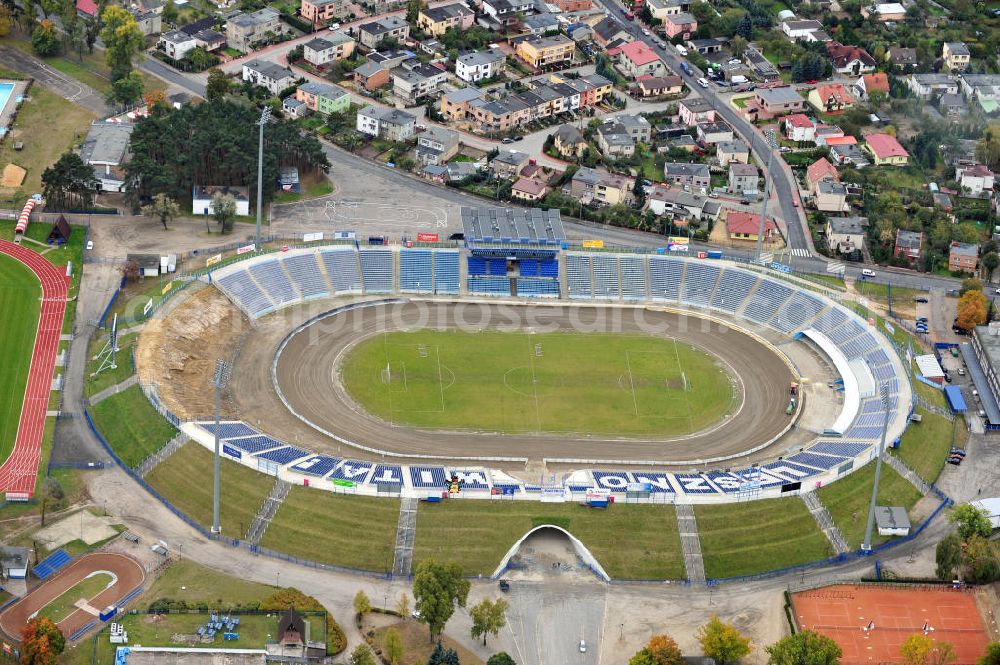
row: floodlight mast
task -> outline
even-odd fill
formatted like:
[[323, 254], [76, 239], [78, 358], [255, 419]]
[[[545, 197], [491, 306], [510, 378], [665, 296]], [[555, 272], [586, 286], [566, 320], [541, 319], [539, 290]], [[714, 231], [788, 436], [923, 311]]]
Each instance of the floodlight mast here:
[[221, 534], [220, 515], [220, 427], [221, 394], [231, 375], [231, 363], [218, 357], [213, 380], [213, 385], [215, 389], [215, 421], [214, 444], [214, 468], [213, 491], [213, 522], [211, 530], [213, 534]]

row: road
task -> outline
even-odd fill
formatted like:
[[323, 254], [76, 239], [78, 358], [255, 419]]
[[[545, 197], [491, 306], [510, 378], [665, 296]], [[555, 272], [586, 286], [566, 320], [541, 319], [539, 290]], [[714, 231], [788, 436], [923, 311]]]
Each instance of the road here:
[[0, 66], [34, 78], [39, 85], [88, 110], [100, 118], [106, 117], [110, 112], [101, 94], [89, 86], [68, 75], [58, 71], [31, 55], [9, 46], [4, 45], [0, 47]]

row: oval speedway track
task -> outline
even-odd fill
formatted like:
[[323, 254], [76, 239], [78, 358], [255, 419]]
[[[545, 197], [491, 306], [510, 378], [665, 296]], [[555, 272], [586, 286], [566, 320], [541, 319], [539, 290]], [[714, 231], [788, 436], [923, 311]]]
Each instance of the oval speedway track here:
[[[428, 455], [445, 458], [504, 457], [605, 460], [655, 460], [665, 463], [740, 455], [779, 435], [790, 422], [785, 410], [793, 374], [783, 359], [756, 339], [736, 329], [695, 316], [636, 308], [561, 305], [557, 306], [487, 304], [460, 302], [410, 302], [357, 308], [317, 320], [289, 338], [275, 364], [274, 378], [290, 407], [307, 422], [345, 440], [402, 455]], [[607, 438], [582, 435], [535, 434], [509, 434], [421, 430], [406, 426], [394, 426], [365, 412], [345, 394], [334, 368], [345, 349], [365, 337], [385, 331], [417, 328], [451, 329], [570, 330], [646, 335], [651, 330], [703, 349], [727, 364], [743, 383], [743, 405], [733, 417], [709, 430], [672, 439]]]

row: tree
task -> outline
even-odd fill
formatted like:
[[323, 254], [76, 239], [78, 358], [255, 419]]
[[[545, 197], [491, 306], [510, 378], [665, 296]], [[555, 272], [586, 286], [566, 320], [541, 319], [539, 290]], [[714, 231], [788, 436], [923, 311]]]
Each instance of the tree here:
[[674, 640], [666, 635], [661, 634], [652, 636], [646, 645], [632, 656], [629, 661], [629, 665], [682, 665], [683, 659], [678, 646]]
[[168, 227], [168, 221], [172, 220], [180, 214], [180, 209], [178, 205], [175, 201], [165, 194], [159, 193], [153, 199], [151, 203], [141, 208], [142, 215], [158, 218], [166, 231]]
[[44, 616], [38, 616], [24, 625], [21, 631], [21, 665], [55, 665], [59, 656], [65, 648], [65, 638], [52, 620]]
[[8, 35], [10, 31], [12, 23], [12, 13], [10, 8], [5, 5], [0, 5], [0, 38]]
[[[1000, 665], [1000, 642], [994, 642], [987, 645], [986, 654], [978, 660], [977, 665]], [[487, 665], [491, 665], [489, 662]]]
[[769, 656], [769, 665], [838, 665], [842, 652], [839, 646], [833, 640], [828, 637], [809, 630], [804, 630], [779, 640], [774, 644], [764, 648]]
[[59, 49], [60, 43], [59, 37], [52, 22], [46, 19], [38, 24], [33, 31], [31, 41], [33, 49], [37, 55], [44, 57], [50, 56], [56, 54]]
[[131, 260], [133, 261], [126, 261], [120, 268], [120, 272], [124, 280], [131, 282], [136, 281], [141, 276], [141, 267], [137, 261]]
[[976, 147], [975, 154], [976, 159], [984, 164], [992, 170], [1000, 169], [1000, 124], [995, 123], [989, 125], [984, 131]]
[[47, 510], [52, 509], [56, 509], [61, 505], [65, 498], [65, 494], [60, 482], [53, 477], [45, 479], [41, 489], [41, 509], [40, 522], [41, 526], [45, 526], [45, 518]]
[[749, 13], [744, 13], [736, 27], [735, 35], [741, 37], [749, 42], [753, 40], [753, 23]]
[[[498, 652], [490, 657], [487, 661], [486, 665], [517, 665], [511, 656], [506, 652]], [[996, 663], [988, 663], [986, 664], [980, 663], [980, 665], [1000, 665], [1000, 662]]]
[[408, 595], [405, 592], [400, 594], [396, 606], [396, 612], [405, 619], [410, 613], [410, 600]]
[[77, 55], [78, 59], [82, 62], [83, 52], [87, 47], [87, 25], [84, 20], [77, 17], [68, 28], [68, 35], [70, 44]]
[[426, 559], [418, 565], [414, 576], [413, 587], [416, 608], [420, 614], [419, 621], [428, 625], [431, 639], [441, 634], [445, 625], [455, 611], [456, 606], [464, 608], [470, 587], [470, 582], [464, 579], [462, 567], [454, 562], [443, 564], [433, 559]]
[[505, 613], [508, 607], [507, 601], [501, 598], [494, 601], [486, 599], [470, 609], [472, 620], [471, 634], [474, 640], [481, 636], [485, 647], [488, 634], [497, 635], [506, 624], [506, 618]]
[[461, 665], [456, 650], [444, 647], [439, 639], [428, 660], [427, 665]]
[[981, 291], [968, 291], [966, 294], [960, 297], [957, 308], [957, 325], [965, 330], [970, 331], [977, 325], [981, 325], [986, 322], [987, 312], [987, 302], [986, 298]]
[[960, 296], [970, 291], [982, 291], [983, 287], [982, 281], [976, 278], [967, 278], [962, 281], [962, 283], [959, 294]]
[[951, 644], [946, 642], [936, 642], [928, 636], [920, 634], [914, 634], [907, 638], [900, 647], [900, 654], [906, 665], [949, 665], [958, 659]]
[[938, 542], [936, 549], [936, 567], [935, 574], [939, 579], [947, 581], [954, 579], [954, 572], [962, 564], [962, 543], [957, 533], [951, 533]]
[[965, 541], [976, 535], [987, 538], [992, 534], [992, 528], [988, 512], [967, 503], [954, 506], [949, 512], [949, 521], [957, 526], [959, 536]]
[[738, 662], [741, 658], [750, 652], [751, 642], [750, 638], [742, 636], [734, 626], [722, 622], [717, 615], [713, 615], [707, 624], [703, 625], [698, 632], [698, 638], [705, 655], [713, 658], [721, 664]]
[[398, 665], [404, 654], [405, 650], [402, 639], [399, 632], [394, 628], [389, 628], [386, 632], [383, 638], [383, 652], [390, 665]]
[[51, 210], [64, 210], [74, 208], [91, 208], [95, 193], [100, 184], [94, 173], [93, 167], [88, 166], [75, 152], [65, 152], [55, 163], [44, 170], [41, 177], [46, 207]]
[[964, 558], [965, 568], [965, 579], [973, 583], [986, 584], [997, 580], [1000, 576], [1000, 562], [998, 562], [996, 551], [992, 542], [979, 535], [973, 535], [965, 544]]
[[349, 659], [349, 665], [376, 665], [375, 655], [367, 644], [361, 643], [351, 652]]
[[222, 98], [229, 90], [230, 86], [230, 82], [226, 74], [220, 68], [211, 68], [208, 72], [206, 87], [206, 99], [209, 101], [215, 101]]
[[418, 21], [420, 12], [423, 8], [422, 0], [408, 0], [406, 7], [406, 21], [412, 25], [416, 25]]
[[170, 24], [176, 24], [179, 17], [179, 11], [176, 6], [174, 0], [167, 0], [167, 1], [162, 10], [162, 20]]
[[359, 590], [354, 597], [353, 602], [354, 611], [358, 615], [362, 615], [372, 611], [371, 603], [369, 598], [363, 590]]
[[133, 15], [126, 8], [116, 5], [108, 5], [101, 11], [100, 16], [103, 27], [100, 31], [100, 37], [106, 48], [105, 58], [107, 66], [111, 69], [111, 78], [113, 82], [125, 77], [133, 70], [133, 59], [145, 48], [145, 38]]
[[154, 106], [167, 104], [166, 93], [162, 90], [157, 89], [146, 92], [143, 96], [144, 103], [151, 110]]
[[111, 85], [111, 89], [107, 95], [107, 101], [111, 104], [119, 104], [123, 106], [128, 106], [134, 104], [143, 97], [143, 80], [141, 76], [138, 72], [132, 71], [126, 75], [113, 81]]
[[[212, 210], [212, 215], [215, 220], [220, 226], [220, 233], [226, 234], [231, 233], [235, 220], [237, 206], [235, 197], [230, 194], [224, 194], [221, 192], [217, 192], [213, 197], [211, 206]], [[368, 607], [370, 611], [370, 602]]]
[[646, 196], [645, 188], [642, 184], [642, 177], [636, 177], [633, 186], [633, 194], [636, 208], [641, 208], [645, 202]]
[[992, 281], [993, 274], [998, 266], [1000, 266], [1000, 255], [995, 250], [984, 254], [981, 261], [983, 269], [986, 275], [988, 281]]
[[741, 35], [735, 35], [730, 42], [730, 47], [735, 57], [742, 58], [743, 55], [749, 42], [746, 38]]

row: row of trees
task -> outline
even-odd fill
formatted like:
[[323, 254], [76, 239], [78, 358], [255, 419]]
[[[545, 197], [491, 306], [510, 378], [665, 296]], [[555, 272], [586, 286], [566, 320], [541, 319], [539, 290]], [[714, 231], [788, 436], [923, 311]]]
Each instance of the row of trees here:
[[[949, 514], [949, 520], [956, 525], [956, 530], [941, 540], [936, 547], [936, 575], [943, 580], [952, 580], [957, 573], [964, 580], [975, 583], [988, 583], [1000, 579], [1000, 559], [994, 542], [989, 539], [993, 529], [987, 512], [969, 504], [960, 504], [952, 509]], [[966, 293], [981, 293], [973, 290]]]

